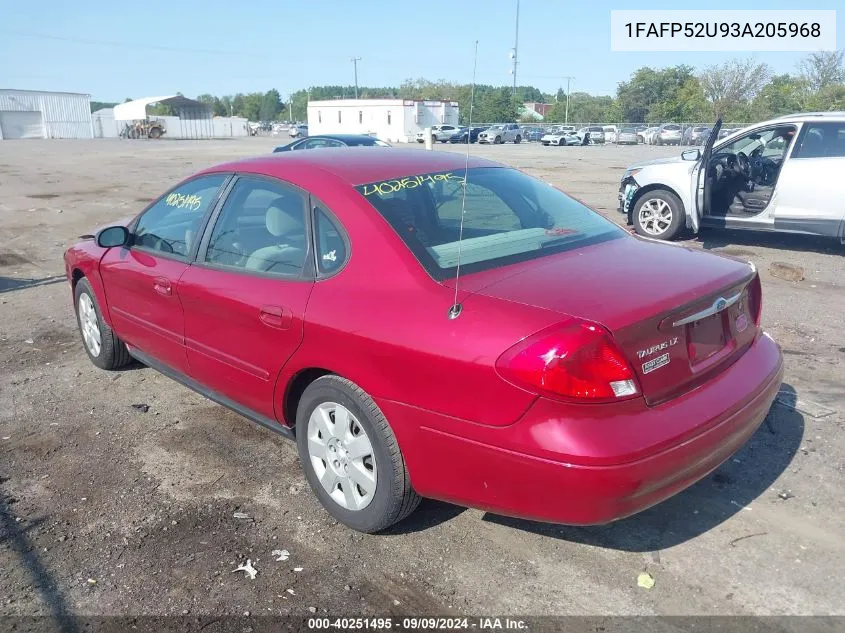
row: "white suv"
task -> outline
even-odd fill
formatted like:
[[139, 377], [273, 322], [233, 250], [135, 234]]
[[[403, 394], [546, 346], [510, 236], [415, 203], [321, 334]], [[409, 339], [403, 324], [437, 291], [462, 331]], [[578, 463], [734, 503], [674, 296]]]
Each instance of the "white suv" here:
[[721, 119], [713, 128], [702, 150], [689, 148], [676, 157], [635, 164], [625, 171], [620, 185], [618, 210], [628, 215], [628, 221], [640, 235], [663, 240], [673, 239], [686, 227], [696, 232], [703, 226], [801, 233], [838, 238], [845, 243], [845, 207], [840, 186], [845, 172], [845, 111], [789, 115], [749, 126], [716, 142], [721, 128]]

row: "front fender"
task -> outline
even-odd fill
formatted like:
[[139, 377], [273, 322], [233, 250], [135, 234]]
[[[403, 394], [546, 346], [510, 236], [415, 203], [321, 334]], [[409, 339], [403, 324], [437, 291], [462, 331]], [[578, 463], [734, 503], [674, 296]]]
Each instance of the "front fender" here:
[[93, 291], [103, 319], [110, 328], [112, 326], [105, 289], [99, 270], [100, 261], [107, 250], [97, 246], [95, 242], [91, 240], [78, 243], [68, 249], [64, 256], [66, 274], [70, 285], [72, 297], [77, 283], [82, 277], [86, 278]]

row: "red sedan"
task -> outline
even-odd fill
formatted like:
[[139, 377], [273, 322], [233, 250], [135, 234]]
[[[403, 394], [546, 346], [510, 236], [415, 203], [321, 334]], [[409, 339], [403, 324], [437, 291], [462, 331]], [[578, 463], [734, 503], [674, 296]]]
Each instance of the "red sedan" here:
[[761, 289], [756, 269], [744, 262], [633, 236], [551, 185], [497, 163], [450, 153], [390, 148], [348, 149], [271, 155], [212, 167], [180, 183], [131, 219], [105, 228], [69, 249], [64, 257], [85, 349], [95, 366], [113, 370], [134, 358], [252, 420], [295, 439], [308, 482], [326, 509], [347, 527], [376, 532], [408, 516], [424, 496], [497, 513], [565, 524], [595, 524], [613, 521], [650, 507], [705, 477], [745, 443], [764, 419], [783, 378], [780, 347], [760, 329]]

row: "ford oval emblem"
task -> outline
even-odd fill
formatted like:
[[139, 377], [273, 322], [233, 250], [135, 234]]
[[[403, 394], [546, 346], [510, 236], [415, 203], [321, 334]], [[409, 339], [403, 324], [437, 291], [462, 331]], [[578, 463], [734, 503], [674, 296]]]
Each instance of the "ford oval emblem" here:
[[725, 309], [727, 305], [727, 301], [723, 298], [719, 298], [716, 302], [715, 304], [715, 308], [717, 311], [721, 311]]

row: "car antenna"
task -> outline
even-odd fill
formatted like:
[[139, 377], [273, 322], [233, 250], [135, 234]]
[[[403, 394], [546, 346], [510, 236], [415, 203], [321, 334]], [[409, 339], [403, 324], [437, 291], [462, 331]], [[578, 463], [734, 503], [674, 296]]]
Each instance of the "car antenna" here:
[[478, 40], [475, 40], [475, 46], [473, 70], [470, 99], [466, 146], [464, 175], [462, 186], [461, 212], [459, 224], [459, 233], [454, 299], [453, 305], [449, 308], [448, 315], [448, 319], [455, 319], [462, 313], [462, 306], [458, 301], [458, 295], [461, 260], [461, 250], [465, 208], [468, 173], [468, 166], [472, 129], [472, 119], [474, 100], [474, 92], [476, 79]]

